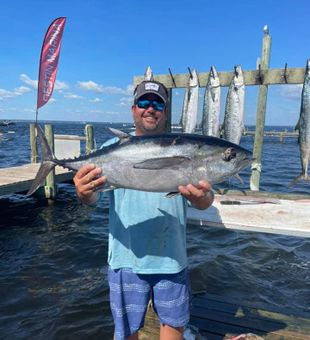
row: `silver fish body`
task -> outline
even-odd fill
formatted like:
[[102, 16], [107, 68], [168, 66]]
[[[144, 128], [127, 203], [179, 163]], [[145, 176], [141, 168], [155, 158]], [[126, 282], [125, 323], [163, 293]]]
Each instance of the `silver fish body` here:
[[225, 108], [224, 127], [224, 139], [236, 144], [239, 144], [243, 132], [244, 126], [243, 122], [244, 110], [245, 85], [242, 70], [239, 64], [235, 69], [235, 73], [232, 81], [228, 91]]
[[206, 180], [213, 184], [221, 182], [237, 173], [251, 162], [251, 152], [239, 146], [221, 139], [213, 137], [189, 134], [167, 134], [152, 136], [131, 136], [117, 130], [113, 132], [120, 138], [119, 142], [103, 148], [88, 155], [73, 159], [61, 160], [56, 159], [49, 149], [43, 133], [39, 128], [38, 133], [44, 160], [33, 183], [28, 195], [32, 194], [38, 187], [44, 183], [45, 178], [56, 164], [76, 171], [86, 164], [93, 163], [98, 167], [102, 168], [107, 180], [105, 191], [121, 187], [145, 191], [158, 192], [177, 192], [180, 185], [197, 184], [201, 180]]
[[305, 180], [310, 181], [310, 177], [308, 174], [308, 166], [310, 158], [310, 59], [308, 59], [307, 62], [304, 81], [302, 92], [301, 103], [300, 115], [299, 120], [295, 129], [299, 130], [299, 143], [302, 172], [291, 184], [295, 184], [297, 182], [301, 180]]
[[153, 72], [150, 66], [148, 66], [145, 71], [144, 76], [144, 80], [147, 81], [153, 81]]
[[220, 93], [221, 95], [220, 81], [216, 69], [212, 65], [209, 75], [207, 83], [205, 92], [203, 110], [202, 121], [201, 126], [202, 124], [202, 131], [204, 135], [219, 137], [220, 135]]
[[183, 104], [182, 121], [182, 126], [183, 132], [188, 133], [193, 133], [195, 130], [197, 121], [198, 103], [199, 90], [198, 75], [196, 71], [192, 69], [192, 76], [189, 80], [189, 85], [185, 93], [185, 96]]
[[187, 88], [186, 87], [184, 94], [182, 109], [181, 115], [180, 118], [179, 125], [181, 125], [182, 126], [182, 130], [183, 130], [183, 125], [185, 121], [185, 112], [187, 109], [188, 102], [189, 96], [188, 91], [189, 93], [189, 89]]

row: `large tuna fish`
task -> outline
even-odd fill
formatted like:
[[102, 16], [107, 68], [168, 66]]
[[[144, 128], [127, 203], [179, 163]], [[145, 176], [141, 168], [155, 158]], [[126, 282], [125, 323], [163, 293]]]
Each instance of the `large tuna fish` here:
[[308, 174], [308, 165], [310, 158], [310, 59], [308, 59], [307, 62], [304, 81], [302, 92], [300, 115], [299, 120], [297, 124], [295, 129], [299, 131], [299, 138], [300, 156], [301, 162], [302, 172], [299, 176], [295, 178], [291, 184], [292, 185], [299, 181], [303, 180], [310, 181], [310, 177]]
[[243, 120], [244, 112], [244, 107], [245, 87], [243, 75], [242, 70], [240, 65], [235, 67], [234, 77], [231, 84], [229, 88], [226, 101], [224, 123], [224, 138], [229, 141], [234, 143], [239, 144], [244, 128]]
[[202, 131], [204, 135], [219, 137], [220, 133], [220, 92], [221, 94], [220, 81], [216, 69], [212, 65], [209, 75], [207, 83], [206, 88], [204, 99], [203, 111], [202, 120]]
[[48, 173], [57, 165], [76, 171], [87, 163], [94, 163], [97, 167], [101, 167], [108, 180], [104, 190], [110, 190], [120, 187], [153, 192], [177, 192], [180, 185], [186, 185], [190, 183], [197, 185], [200, 180], [206, 180], [213, 184], [221, 182], [237, 173], [251, 162], [251, 152], [239, 146], [218, 138], [206, 136], [187, 134], [168, 134], [149, 136], [132, 136], [117, 130], [111, 131], [119, 137], [118, 142], [87, 155], [72, 159], [59, 160], [55, 158], [48, 145], [41, 127], [37, 127], [38, 135], [43, 155], [43, 161], [28, 193], [29, 195], [36, 191], [43, 183]]

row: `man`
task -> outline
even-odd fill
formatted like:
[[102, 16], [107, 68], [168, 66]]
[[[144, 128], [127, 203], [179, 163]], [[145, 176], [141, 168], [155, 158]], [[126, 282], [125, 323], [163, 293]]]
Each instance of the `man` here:
[[[108, 277], [110, 289], [110, 303], [115, 325], [115, 339], [127, 339], [134, 340], [138, 339], [138, 330], [142, 327], [149, 299], [152, 298], [154, 308], [161, 323], [160, 332], [160, 339], [183, 339], [183, 330], [189, 320], [190, 287], [188, 277], [186, 249], [186, 207], [188, 202], [199, 209], [207, 209], [213, 202], [214, 197], [209, 182], [201, 181], [197, 187], [191, 184], [179, 187], [180, 194], [170, 198], [166, 198], [164, 193], [152, 193], [120, 188], [110, 192], [109, 227], [109, 249], [108, 258], [109, 268]], [[168, 92], [164, 85], [155, 81], [144, 81], [135, 88], [132, 110], [136, 136], [151, 135], [164, 133], [167, 115]], [[98, 198], [96, 188], [102, 186], [107, 179], [95, 165], [89, 164], [80, 169], [74, 177], [74, 181], [79, 199], [86, 204], [94, 204]]]

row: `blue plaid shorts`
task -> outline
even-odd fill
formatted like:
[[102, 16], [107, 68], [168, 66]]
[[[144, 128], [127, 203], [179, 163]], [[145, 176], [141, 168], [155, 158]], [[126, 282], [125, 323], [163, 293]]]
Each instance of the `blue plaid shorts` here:
[[110, 289], [110, 304], [115, 326], [115, 336], [116, 340], [126, 339], [126, 337], [135, 333], [144, 326], [144, 319], [149, 301], [152, 297], [153, 307], [159, 319], [161, 324], [166, 324], [173, 327], [184, 327], [188, 323], [190, 316], [190, 290], [188, 270], [185, 269], [176, 274], [137, 274], [126, 268], [122, 269], [113, 270], [109, 267], [108, 278]]

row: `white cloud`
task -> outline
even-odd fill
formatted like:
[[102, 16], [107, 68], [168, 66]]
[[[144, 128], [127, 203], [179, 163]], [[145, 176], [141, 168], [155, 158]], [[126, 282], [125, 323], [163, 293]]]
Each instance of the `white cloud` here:
[[11, 98], [22, 95], [26, 93], [31, 91], [30, 88], [23, 86], [16, 88], [12, 91], [3, 89], [0, 89], [0, 100], [2, 100], [6, 98]]
[[130, 84], [131, 85], [127, 85], [126, 92], [126, 93], [128, 96], [132, 96], [135, 88], [134, 85]]
[[0, 97], [1, 99], [5, 98], [9, 98], [13, 97], [13, 92], [3, 89], [0, 89]]
[[105, 86], [98, 84], [93, 81], [90, 80], [85, 82], [81, 81], [78, 81], [78, 87], [83, 90], [96, 92], [101, 93], [105, 93], [114, 95], [115, 94], [129, 95], [132, 94], [132, 85], [128, 85], [126, 89], [118, 88], [120, 87], [110, 86]]
[[68, 85], [64, 82], [56, 80], [55, 82], [54, 89], [58, 91], [63, 90], [69, 89], [69, 85]]
[[119, 105], [121, 106], [125, 106], [127, 107], [133, 104], [133, 98], [131, 97], [122, 97], [120, 100], [120, 101]]
[[102, 110], [90, 110], [90, 113], [96, 113], [103, 114], [106, 113]]
[[[37, 89], [38, 85], [38, 81], [36, 80], [31, 79], [28, 75], [24, 74], [21, 74], [20, 76], [20, 80], [21, 80], [25, 83], [31, 86], [32, 88]], [[54, 85], [54, 89], [58, 91], [65, 90], [69, 88], [69, 86], [64, 82], [56, 80]]]
[[70, 93], [66, 93], [65, 95], [64, 93], [64, 98], [71, 99], [83, 99], [83, 97], [76, 94]]
[[96, 103], [101, 102], [102, 102], [102, 99], [101, 99], [97, 97], [95, 98], [90, 100], [90, 102]]
[[30, 92], [32, 90], [29, 88], [24, 86], [20, 86], [20, 87], [14, 89], [14, 94], [18, 95], [22, 95], [22, 94]]
[[37, 89], [38, 85], [38, 81], [37, 80], [33, 80], [25, 74], [21, 74], [20, 76], [20, 80], [21, 80], [28, 85], [29, 85], [35, 89]]
[[281, 96], [287, 99], [300, 101], [301, 97], [301, 93], [303, 85], [301, 84], [297, 84], [295, 85], [289, 85], [281, 86], [280, 93]]

